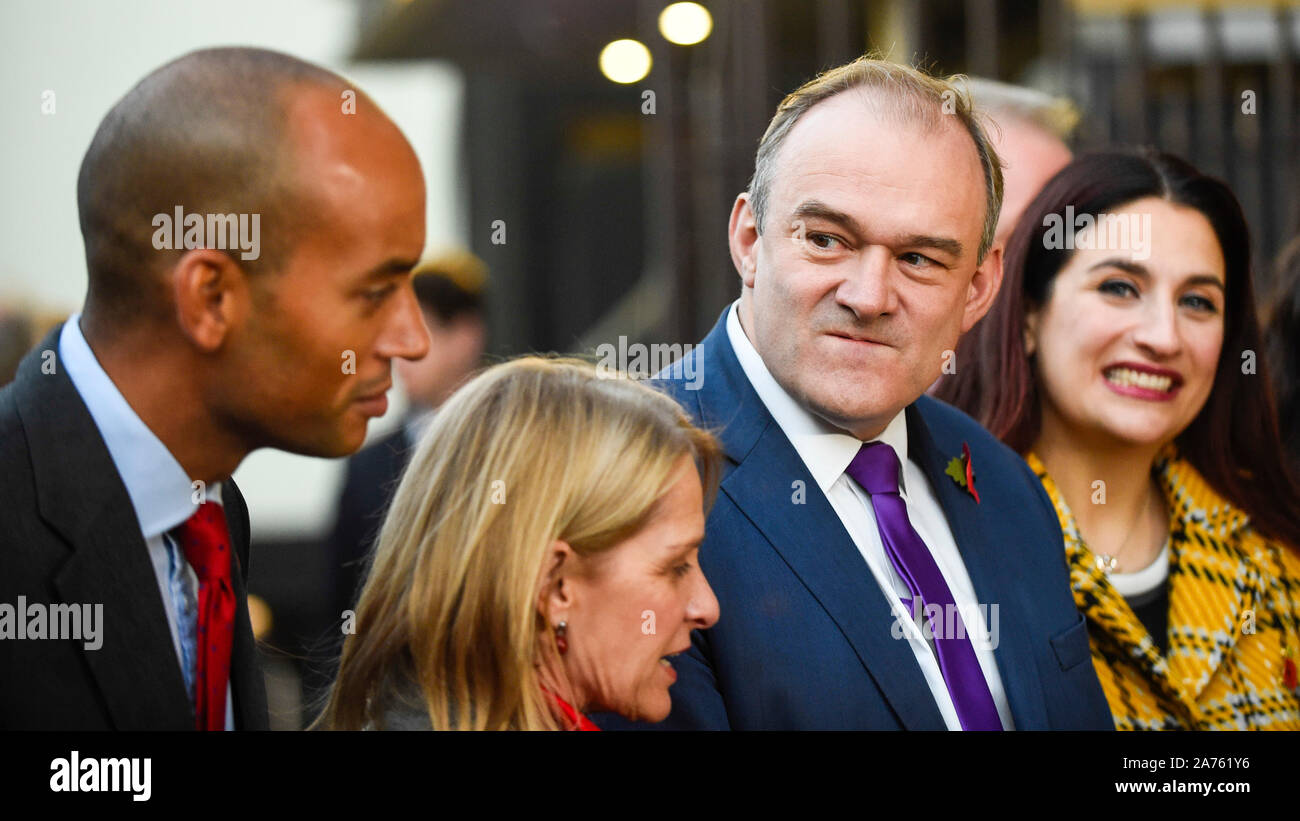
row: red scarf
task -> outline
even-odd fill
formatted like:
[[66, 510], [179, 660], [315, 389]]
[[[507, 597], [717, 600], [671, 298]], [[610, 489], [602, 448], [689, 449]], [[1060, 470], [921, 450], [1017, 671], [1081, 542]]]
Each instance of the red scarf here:
[[568, 720], [568, 729], [579, 731], [597, 731], [601, 729], [561, 698], [543, 687], [543, 691], [552, 697]]

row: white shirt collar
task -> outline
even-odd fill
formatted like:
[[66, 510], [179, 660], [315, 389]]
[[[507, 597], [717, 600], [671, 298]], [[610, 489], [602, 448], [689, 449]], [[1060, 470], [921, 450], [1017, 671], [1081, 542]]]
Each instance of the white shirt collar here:
[[[99, 363], [79, 329], [79, 312], [68, 319], [60, 333], [58, 362], [63, 366], [94, 420], [131, 499], [145, 541], [169, 531], [188, 519], [199, 508], [193, 499], [194, 489], [190, 479], [173, 455], [137, 415]], [[205, 489], [203, 498], [221, 503], [221, 482], [216, 482]]]
[[[761, 400], [786, 435], [824, 493], [841, 477], [864, 442], [831, 425], [802, 406], [786, 392], [770, 373], [762, 359], [744, 332], [739, 319], [739, 299], [727, 314], [726, 332], [744, 372]], [[892, 447], [899, 456], [900, 466], [907, 461], [908, 445], [905, 408], [893, 418], [880, 435], [868, 441], [884, 441]], [[904, 471], [900, 470], [900, 494], [906, 499]]]

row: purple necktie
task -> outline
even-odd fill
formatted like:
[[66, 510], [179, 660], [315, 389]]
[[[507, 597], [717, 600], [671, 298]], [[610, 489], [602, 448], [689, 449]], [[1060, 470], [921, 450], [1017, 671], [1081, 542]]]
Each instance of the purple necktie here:
[[[999, 730], [1003, 728], [990, 691], [952, 595], [930, 551], [910, 523], [905, 503], [899, 493], [900, 461], [893, 448], [884, 441], [864, 443], [845, 471], [869, 493], [886, 554], [916, 600], [941, 608], [939, 619], [932, 619], [928, 613], [941, 672], [964, 730]], [[954, 616], [950, 624], [956, 635], [945, 635], [943, 613]]]

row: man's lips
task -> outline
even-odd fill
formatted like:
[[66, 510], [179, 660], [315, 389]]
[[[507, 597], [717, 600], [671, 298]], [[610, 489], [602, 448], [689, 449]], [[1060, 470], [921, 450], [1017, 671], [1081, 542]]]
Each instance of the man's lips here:
[[362, 395], [353, 400], [353, 404], [357, 405], [365, 416], [378, 417], [385, 415], [388, 408], [388, 401], [386, 395], [391, 386], [391, 380], [380, 390]]
[[827, 331], [826, 335], [849, 341], [870, 344], [883, 345], [887, 343], [862, 335], [849, 332], [833, 331]]
[[358, 402], [367, 401], [372, 401], [385, 396], [392, 386], [391, 379], [377, 389], [358, 396], [354, 401]]

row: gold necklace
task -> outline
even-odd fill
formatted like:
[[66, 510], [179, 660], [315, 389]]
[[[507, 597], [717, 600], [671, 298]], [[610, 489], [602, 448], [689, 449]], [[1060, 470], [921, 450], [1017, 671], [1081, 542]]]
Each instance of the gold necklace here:
[[1144, 518], [1150, 506], [1151, 498], [1150, 490], [1148, 490], [1148, 496], [1137, 518], [1118, 551], [1114, 554], [1099, 553], [1096, 558], [1097, 567], [1107, 575], [1116, 572], [1120, 555], [1125, 551], [1137, 528], [1137, 524]]

